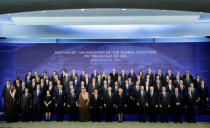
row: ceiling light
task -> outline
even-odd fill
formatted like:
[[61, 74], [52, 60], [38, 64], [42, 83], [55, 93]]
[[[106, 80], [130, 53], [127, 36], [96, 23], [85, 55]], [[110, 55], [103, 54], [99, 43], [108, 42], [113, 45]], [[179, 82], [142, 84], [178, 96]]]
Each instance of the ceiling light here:
[[47, 11], [42, 11], [44, 13]]
[[166, 10], [161, 10], [164, 11], [168, 11]]
[[85, 9], [81, 9], [81, 11], [85, 11]]
[[123, 8], [125, 9], [122, 9], [122, 11], [126, 11], [128, 9]]

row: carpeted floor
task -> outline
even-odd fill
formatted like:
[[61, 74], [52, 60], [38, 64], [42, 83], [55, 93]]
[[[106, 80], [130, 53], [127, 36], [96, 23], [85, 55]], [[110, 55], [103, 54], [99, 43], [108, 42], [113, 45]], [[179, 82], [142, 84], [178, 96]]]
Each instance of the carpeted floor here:
[[0, 121], [0, 128], [210, 128], [210, 121], [209, 123], [205, 122], [193, 123], [181, 123], [183, 124], [177, 123], [152, 123], [146, 122], [148, 123], [130, 122], [124, 122], [120, 123], [116, 122], [109, 123], [103, 122], [99, 123], [87, 122], [66, 122], [68, 121], [60, 122], [53, 122], [55, 121], [49, 122], [31, 122], [25, 123], [21, 122], [13, 123], [7, 123], [2, 121], [1, 123]]

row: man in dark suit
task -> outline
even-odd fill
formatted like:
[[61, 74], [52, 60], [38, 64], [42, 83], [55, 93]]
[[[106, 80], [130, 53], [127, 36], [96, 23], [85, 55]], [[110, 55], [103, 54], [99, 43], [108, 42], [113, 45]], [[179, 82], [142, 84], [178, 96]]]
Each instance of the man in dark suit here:
[[162, 71], [161, 73], [161, 69], [158, 69], [158, 71], [155, 75], [155, 80], [157, 75], [158, 77], [159, 75], [159, 78], [162, 82], [164, 77]]
[[120, 77], [121, 75], [121, 79], [124, 83], [127, 78], [127, 74], [125, 74], [125, 70], [123, 68], [121, 71]]
[[75, 87], [78, 87], [80, 83], [78, 79], [78, 78], [77, 74], [73, 80], [73, 83]]
[[188, 91], [186, 92], [185, 99], [185, 103], [184, 101], [186, 110], [187, 123], [188, 121], [190, 123], [191, 122], [195, 123], [195, 116], [194, 118], [195, 114], [196, 102], [196, 98], [194, 94], [193, 92], [192, 94], [192, 90], [191, 87], [188, 87]]
[[40, 88], [43, 92], [45, 92], [47, 87], [46, 86], [44, 79], [41, 79]]
[[178, 87], [178, 86], [180, 82], [180, 80], [181, 80], [179, 75], [176, 75], [175, 79], [173, 81], [174, 86], [177, 87]]
[[42, 100], [43, 96], [43, 92], [41, 91], [39, 83], [38, 85], [37, 83], [36, 90], [33, 91], [33, 113], [34, 117], [33, 115], [33, 121], [41, 121], [41, 107], [43, 104]]
[[[129, 113], [129, 114], [135, 111], [132, 110], [134, 110], [134, 106], [133, 101], [134, 101], [133, 96], [133, 86], [128, 84], [128, 80], [125, 80], [125, 85], [122, 86], [124, 87], [120, 87], [123, 89], [123, 92], [125, 96], [126, 100], [125, 99], [126, 103], [127, 107], [126, 106], [127, 111], [124, 113]], [[139, 82], [136, 83], [139, 84]]]
[[6, 84], [3, 88], [2, 97], [4, 101], [4, 107], [6, 113], [6, 97], [7, 93], [10, 88], [11, 84], [11, 82], [12, 81], [8, 80], [7, 79]]
[[[88, 87], [91, 81], [88, 76], [88, 73], [87, 75], [86, 73], [84, 82], [87, 89], [88, 88], [90, 87]], [[80, 82], [81, 82], [81, 81], [80, 80]]]
[[[65, 88], [65, 91], [67, 95], [70, 91], [71, 92], [72, 89], [74, 89], [76, 94], [77, 90], [79, 87], [74, 86], [73, 81], [69, 81], [69, 83], [68, 87]], [[83, 80], [83, 82], [84, 82], [84, 81]]]
[[162, 91], [162, 83], [161, 85], [160, 80], [156, 80], [156, 83], [154, 85], [154, 89], [155, 91], [158, 95], [159, 97], [159, 93]]
[[187, 89], [182, 80], [180, 80], [178, 86], [177, 86], [179, 90], [179, 92], [181, 92], [183, 96], [184, 96], [187, 90]]
[[201, 84], [198, 88], [198, 92], [200, 99], [198, 107], [199, 105], [199, 114], [206, 113], [207, 104], [208, 98], [208, 89], [206, 85], [205, 87], [205, 83], [204, 80], [201, 80]]
[[101, 93], [99, 93], [102, 97], [103, 98], [104, 97], [106, 92], [107, 92], [108, 87], [109, 87], [106, 80], [104, 80], [102, 86], [100, 87], [100, 91], [99, 92]]
[[197, 90], [199, 86], [200, 88], [200, 81], [201, 83], [200, 75], [198, 74], [196, 74], [196, 77], [193, 82], [194, 82], [194, 85]]
[[141, 90], [139, 94], [138, 92], [137, 101], [137, 103], [136, 103], [138, 110], [138, 116], [139, 122], [143, 121], [144, 123], [146, 118], [145, 117], [146, 112], [145, 114], [146, 109], [146, 105], [148, 108], [148, 103], [147, 96], [146, 92], [144, 90], [144, 86], [141, 86]]
[[55, 100], [55, 105], [57, 112], [57, 119], [58, 117], [57, 121], [63, 121], [64, 107], [65, 109], [66, 103], [66, 97], [65, 93], [62, 88], [64, 86], [60, 85], [59, 84], [59, 89], [56, 93]]
[[102, 77], [101, 79], [101, 75], [98, 75], [96, 81], [97, 84], [100, 88], [103, 82]]
[[68, 73], [66, 73], [65, 76], [64, 75], [62, 82], [63, 80], [63, 84], [65, 88], [68, 87], [70, 79]]
[[91, 83], [90, 83], [88, 91], [90, 94], [93, 93], [94, 89], [98, 89], [99, 87], [97, 83], [95, 78], [93, 78]]
[[111, 79], [113, 82], [117, 81], [118, 77], [118, 73], [116, 73], [116, 69], [114, 67], [111, 74], [110, 72]]
[[104, 97], [104, 106], [105, 110], [106, 120], [108, 122], [112, 122], [113, 114], [113, 110], [115, 106], [114, 99], [114, 93], [112, 93], [112, 88], [110, 87], [108, 87], [108, 90]]
[[189, 70], [188, 69], [184, 75], [183, 74], [183, 79], [186, 79], [187, 75], [188, 75], [192, 82], [193, 80], [193, 76], [191, 75]]
[[33, 76], [32, 75], [32, 71], [28, 71], [28, 75], [25, 76], [25, 82], [27, 79], [32, 80]]
[[151, 79], [149, 74], [148, 74], [144, 77], [146, 77], [144, 81], [144, 83], [148, 82], [150, 87], [151, 86], [153, 85], [153, 80]]
[[80, 82], [83, 81], [85, 81], [85, 76], [86, 74], [84, 69], [83, 68], [82, 73], [80, 76]]
[[175, 123], [178, 122], [182, 123], [181, 122], [183, 121], [181, 119], [182, 113], [181, 114], [182, 109], [181, 111], [183, 102], [183, 96], [181, 92], [180, 94], [178, 87], [175, 87], [175, 92], [172, 93], [171, 98], [171, 105], [173, 112], [174, 119]]
[[112, 82], [110, 74], [107, 78], [107, 82], [108, 86], [113, 87], [113, 80]]
[[156, 122], [156, 112], [158, 107], [159, 99], [156, 92], [154, 92], [154, 88], [152, 85], [150, 88], [150, 91], [148, 95], [148, 104], [150, 116], [150, 121], [152, 122]]
[[167, 91], [166, 93], [166, 88], [164, 87], [162, 87], [162, 91], [159, 95], [159, 100], [160, 114], [161, 122], [163, 123], [164, 122], [168, 122], [168, 110], [170, 107], [170, 95]]
[[148, 74], [149, 76], [149, 78], [152, 82], [153, 80], [153, 74], [150, 67], [149, 69], [148, 67], [148, 72], [145, 74], [145, 78]]
[[131, 69], [129, 74], [128, 75], [128, 79], [130, 77], [132, 82], [135, 83], [136, 79], [136, 74], [135, 74], [133, 69]]
[[186, 74], [186, 78], [184, 79], [183, 77], [183, 80], [184, 84], [188, 87], [190, 87], [190, 83], [194, 82], [190, 79], [190, 78], [189, 74]]
[[78, 95], [77, 96], [76, 92], [74, 88], [70, 90], [69, 91], [69, 92], [67, 96], [67, 106], [69, 110], [69, 121], [76, 121], [77, 119], [77, 109], [78, 103], [77, 105]]
[[171, 71], [172, 70], [168, 69], [168, 73], [165, 75], [170, 77], [169, 78], [170, 80], [174, 80], [174, 76]]
[[169, 80], [168, 83], [168, 85], [166, 85], [166, 91], [169, 92], [170, 95], [174, 90], [174, 85], [172, 84], [172, 80]]
[[63, 68], [62, 73], [60, 76], [61, 84], [63, 84], [63, 79], [65, 76], [67, 72], [65, 68], [64, 70]]
[[27, 88], [26, 87], [25, 92], [21, 97], [21, 106], [23, 117], [23, 121], [24, 121], [28, 122], [30, 119], [30, 112], [32, 108], [32, 94], [29, 93], [29, 89]]
[[90, 95], [90, 109], [93, 120], [93, 122], [97, 121], [100, 122], [100, 114], [103, 107], [103, 103], [99, 94], [98, 95], [98, 90], [96, 89], [95, 88], [93, 94]]
[[73, 68], [72, 73], [70, 76], [70, 80], [73, 81], [75, 80], [75, 77], [77, 77], [77, 81], [78, 79], [79, 81], [78, 76], [76, 73], [76, 70], [74, 69]]
[[97, 78], [98, 74], [96, 69], [94, 69], [92, 74], [91, 75], [91, 79], [96, 78]]

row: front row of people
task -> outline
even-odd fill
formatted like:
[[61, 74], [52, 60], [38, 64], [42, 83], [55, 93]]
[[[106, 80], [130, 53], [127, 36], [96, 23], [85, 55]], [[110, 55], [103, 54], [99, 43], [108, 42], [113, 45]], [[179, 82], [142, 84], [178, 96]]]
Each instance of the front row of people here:
[[188, 122], [195, 122], [194, 116], [196, 105], [196, 94], [193, 92], [191, 87], [189, 87], [185, 94], [182, 94], [177, 87], [174, 90], [174, 92], [167, 92], [166, 87], [162, 87], [161, 93], [154, 91], [154, 87], [152, 85], [149, 89], [149, 93], [145, 91], [144, 86], [140, 86], [139, 92], [133, 97], [127, 97], [121, 88], [118, 89], [117, 93], [114, 93], [111, 87], [108, 87], [107, 91], [103, 95], [99, 94], [97, 89], [94, 89], [92, 94], [87, 93], [85, 88], [81, 88], [81, 92], [78, 96], [74, 89], [71, 89], [68, 94], [65, 93], [61, 85], [53, 98], [49, 90], [47, 90], [45, 94], [41, 91], [39, 83], [33, 93], [29, 93], [29, 89], [27, 88], [25, 89], [25, 93], [20, 96], [13, 85], [12, 85], [7, 93], [6, 98], [6, 108], [7, 122], [11, 122], [18, 121], [18, 116], [21, 109], [23, 117], [23, 121], [29, 121], [32, 114], [33, 121], [40, 121], [42, 111], [45, 111], [46, 116], [46, 120], [50, 121], [53, 110], [56, 110], [57, 116], [58, 121], [63, 121], [63, 117], [65, 112], [69, 112], [70, 120], [75, 121], [77, 120], [78, 111], [79, 113], [79, 121], [88, 121], [91, 113], [92, 121], [100, 121], [102, 113], [106, 116], [106, 121], [112, 121], [113, 115], [117, 113], [119, 122], [123, 122], [123, 113], [127, 114], [130, 110], [138, 114], [139, 121], [146, 121], [145, 117], [146, 113], [150, 115], [150, 121], [156, 122], [156, 116], [159, 112], [161, 122], [168, 122], [168, 114], [173, 114], [174, 120], [176, 122], [182, 122], [181, 117], [186, 109], [186, 116]]

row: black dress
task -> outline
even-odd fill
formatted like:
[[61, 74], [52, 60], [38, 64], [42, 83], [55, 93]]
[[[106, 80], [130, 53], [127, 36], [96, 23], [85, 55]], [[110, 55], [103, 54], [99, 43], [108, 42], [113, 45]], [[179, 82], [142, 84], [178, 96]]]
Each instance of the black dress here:
[[45, 104], [45, 112], [51, 112], [52, 110], [52, 97], [50, 96], [45, 96], [44, 101], [48, 104], [51, 100], [51, 105], [50, 103], [47, 107]]
[[121, 96], [118, 94], [117, 93], [115, 101], [117, 106], [117, 113], [123, 113], [125, 110], [126, 98], [124, 94], [121, 95]]

